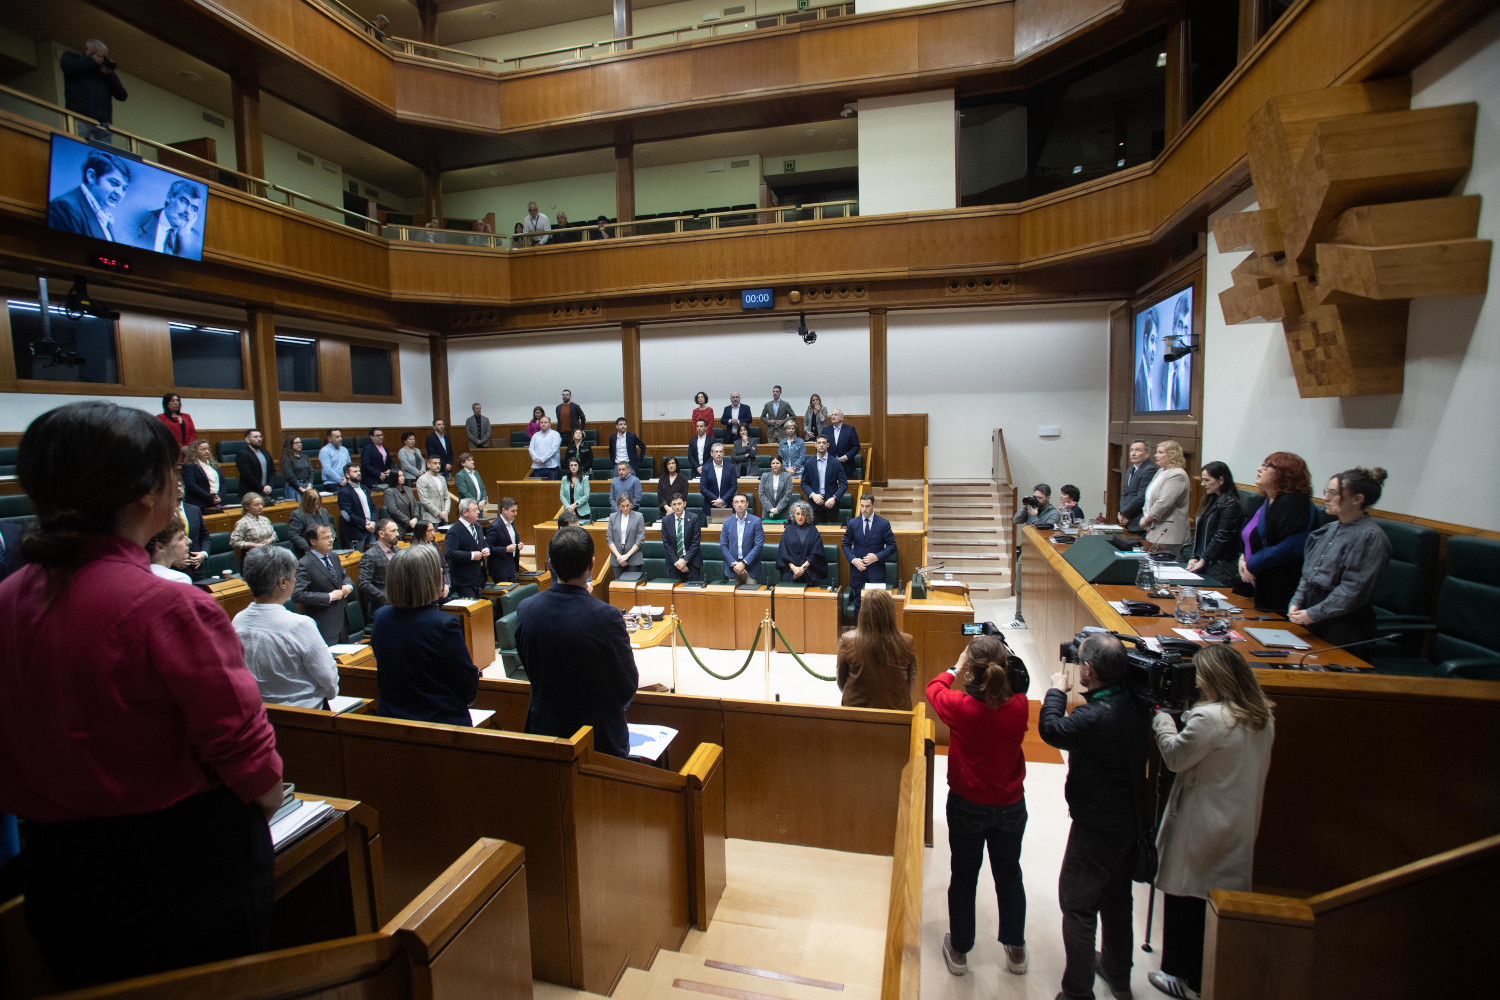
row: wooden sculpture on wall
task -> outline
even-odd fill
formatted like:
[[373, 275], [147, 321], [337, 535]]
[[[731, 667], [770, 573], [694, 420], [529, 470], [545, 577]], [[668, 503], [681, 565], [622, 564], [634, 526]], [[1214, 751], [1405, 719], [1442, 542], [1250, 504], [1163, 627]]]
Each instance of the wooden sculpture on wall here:
[[1260, 209], [1223, 218], [1213, 226], [1219, 252], [1249, 249], [1253, 252], [1233, 270], [1234, 285], [1218, 296], [1227, 325], [1257, 318], [1282, 322], [1300, 395], [1305, 398], [1402, 392], [1409, 300], [1421, 296], [1485, 293], [1492, 243], [1476, 238], [1481, 198], [1447, 196], [1470, 169], [1477, 111], [1475, 103], [1411, 110], [1409, 79], [1334, 87], [1272, 99], [1247, 124], [1248, 159]]

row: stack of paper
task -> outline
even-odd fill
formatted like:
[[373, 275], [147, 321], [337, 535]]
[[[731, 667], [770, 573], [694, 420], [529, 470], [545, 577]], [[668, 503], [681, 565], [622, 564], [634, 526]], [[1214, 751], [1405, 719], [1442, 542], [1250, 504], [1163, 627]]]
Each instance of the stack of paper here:
[[1203, 583], [1203, 577], [1180, 566], [1158, 565], [1155, 570], [1156, 579], [1161, 582], [1182, 583]]
[[653, 761], [659, 759], [677, 733], [676, 729], [664, 726], [656, 725], [628, 724], [630, 743], [630, 755]]
[[329, 700], [329, 710], [335, 715], [347, 712], [363, 704], [363, 699], [355, 696], [336, 696]]
[[278, 852], [287, 848], [337, 813], [336, 809], [325, 801], [305, 799], [302, 806], [284, 815], [271, 824], [270, 830], [274, 850]]

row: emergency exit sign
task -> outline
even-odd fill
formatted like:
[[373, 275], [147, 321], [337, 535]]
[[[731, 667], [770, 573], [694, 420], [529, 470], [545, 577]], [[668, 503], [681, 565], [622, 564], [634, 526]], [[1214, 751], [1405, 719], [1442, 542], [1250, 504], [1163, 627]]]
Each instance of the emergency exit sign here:
[[783, 173], [794, 173], [796, 168], [795, 160], [783, 160]]

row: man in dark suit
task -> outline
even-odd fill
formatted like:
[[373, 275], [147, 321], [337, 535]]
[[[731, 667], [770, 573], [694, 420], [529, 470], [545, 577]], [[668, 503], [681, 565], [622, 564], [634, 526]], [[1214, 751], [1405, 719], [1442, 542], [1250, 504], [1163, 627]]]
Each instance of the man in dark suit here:
[[724, 570], [725, 582], [736, 584], [756, 584], [764, 578], [761, 556], [764, 543], [764, 531], [761, 519], [748, 512], [749, 500], [747, 494], [739, 493], [733, 496], [734, 515], [721, 524], [720, 547]]
[[885, 583], [887, 579], [884, 562], [896, 555], [897, 549], [893, 531], [888, 520], [874, 513], [873, 497], [867, 493], [860, 497], [859, 516], [848, 523], [842, 541], [842, 550], [850, 565], [850, 580], [854, 609], [857, 615], [862, 599], [862, 591], [866, 583]]
[[485, 560], [489, 558], [491, 551], [485, 544], [483, 533], [478, 525], [480, 509], [478, 503], [470, 497], [459, 501], [459, 517], [448, 529], [445, 537], [444, 554], [449, 566], [452, 592], [453, 596], [470, 600], [478, 598], [484, 581]]
[[716, 442], [711, 447], [709, 461], [705, 463], [700, 472], [700, 491], [706, 513], [714, 509], [728, 509], [737, 490], [738, 478], [737, 468], [732, 464], [723, 460], [724, 445]]
[[0, 582], [10, 574], [21, 568], [25, 561], [20, 549], [20, 539], [26, 527], [20, 522], [0, 521]]
[[366, 621], [371, 622], [376, 611], [388, 603], [385, 590], [387, 570], [390, 562], [395, 556], [400, 532], [396, 523], [388, 518], [381, 518], [376, 524], [376, 541], [363, 554], [359, 567], [358, 598]]
[[122, 223], [117, 234], [113, 213], [122, 201], [131, 181], [130, 167], [124, 159], [91, 148], [83, 164], [80, 184], [48, 202], [48, 227], [110, 241], [123, 241], [129, 224]]
[[202, 565], [209, 553], [210, 543], [209, 533], [204, 523], [201, 507], [184, 502], [185, 490], [180, 478], [178, 484], [178, 517], [183, 524], [189, 543], [189, 552], [185, 563], [172, 567], [193, 575]]
[[741, 403], [741, 396], [737, 391], [730, 395], [730, 402], [723, 410], [720, 423], [725, 432], [726, 439], [732, 442], [738, 437], [738, 429], [740, 425], [750, 425], [751, 419], [751, 412], [749, 406]]
[[125, 234], [129, 242], [144, 249], [195, 259], [201, 258], [202, 246], [202, 232], [198, 225], [202, 215], [204, 190], [202, 186], [188, 180], [176, 180], [169, 188], [161, 208], [142, 213], [132, 220]]
[[371, 428], [369, 442], [362, 451], [361, 462], [362, 479], [368, 489], [384, 488], [390, 481], [391, 471], [397, 467], [396, 461], [383, 445], [383, 431], [379, 428]]
[[505, 497], [500, 500], [497, 516], [490, 525], [485, 537], [490, 551], [488, 566], [490, 577], [497, 582], [509, 582], [516, 580], [519, 555], [523, 544], [514, 523], [517, 515], [518, 504], [513, 498]]
[[571, 432], [576, 429], [587, 429], [586, 417], [581, 407], [572, 401], [571, 389], [563, 389], [561, 395], [562, 400], [555, 408], [556, 424], [555, 428], [565, 441], [571, 438]]
[[709, 431], [707, 421], [700, 419], [695, 422], [695, 435], [688, 444], [688, 468], [685, 472], [688, 478], [698, 478], [702, 466], [710, 460], [710, 452], [715, 439]]
[[671, 499], [671, 513], [661, 521], [662, 540], [669, 577], [681, 581], [698, 581], [702, 579], [701, 529], [697, 516], [686, 511], [687, 503], [685, 497], [679, 494]]
[[429, 434], [426, 440], [426, 455], [430, 457], [437, 456], [441, 461], [440, 473], [446, 476], [451, 473], [453, 465], [453, 452], [450, 439], [446, 433], [445, 422], [441, 419], [433, 421], [433, 432]]
[[860, 453], [860, 443], [858, 435], [853, 426], [845, 423], [843, 412], [835, 408], [830, 415], [830, 424], [824, 431], [828, 438], [830, 452], [839, 463], [846, 480], [853, 480], [856, 474], [855, 460]]
[[838, 501], [847, 491], [847, 481], [843, 469], [830, 452], [827, 434], [820, 433], [816, 440], [816, 454], [804, 462], [801, 481], [801, 490], [813, 509], [816, 523], [831, 523], [836, 521], [838, 516]]
[[594, 567], [594, 543], [587, 530], [573, 524], [558, 529], [549, 546], [547, 560], [554, 582], [550, 588], [522, 602], [517, 610], [516, 647], [532, 687], [525, 732], [556, 737], [570, 737], [581, 725], [593, 726], [595, 750], [619, 757], [629, 756], [630, 741], [625, 713], [639, 684], [639, 677], [621, 612], [592, 596], [586, 588]]
[[1137, 439], [1130, 442], [1129, 453], [1130, 466], [1127, 470], [1120, 498], [1120, 509], [1117, 516], [1118, 523], [1126, 527], [1129, 532], [1141, 533], [1140, 518], [1143, 512], [1146, 488], [1159, 469], [1148, 457], [1153, 451], [1145, 440]]
[[362, 552], [375, 532], [376, 516], [373, 503], [361, 480], [361, 469], [351, 463], [345, 470], [345, 483], [338, 488], [338, 507], [346, 541], [350, 547]]
[[246, 447], [235, 456], [241, 496], [257, 492], [265, 499], [269, 498], [272, 491], [271, 482], [275, 472], [275, 462], [263, 448], [263, 438], [260, 430], [251, 428], [245, 432], [244, 439]]
[[324, 524], [308, 529], [304, 536], [311, 550], [298, 561], [292, 598], [301, 613], [313, 619], [326, 645], [348, 642], [348, 629], [344, 602], [354, 590], [354, 585], [336, 557], [332, 556], [333, 536], [331, 529]]
[[604, 442], [606, 451], [613, 464], [623, 460], [628, 461], [633, 472], [639, 472], [645, 453], [645, 447], [641, 438], [628, 429], [628, 421], [622, 415], [615, 423], [615, 432]]

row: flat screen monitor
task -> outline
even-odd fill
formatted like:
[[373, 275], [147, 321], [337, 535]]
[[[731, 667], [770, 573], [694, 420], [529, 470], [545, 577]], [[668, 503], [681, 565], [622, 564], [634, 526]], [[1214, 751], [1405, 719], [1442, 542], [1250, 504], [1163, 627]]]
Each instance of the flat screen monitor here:
[[205, 184], [116, 152], [54, 133], [52, 137], [48, 200], [48, 228], [196, 261], [201, 260], [207, 191]]
[[1185, 413], [1190, 410], [1193, 354], [1188, 352], [1175, 361], [1167, 361], [1166, 356], [1173, 342], [1181, 347], [1193, 343], [1193, 326], [1192, 289], [1190, 285], [1136, 312], [1134, 318], [1134, 414]]

